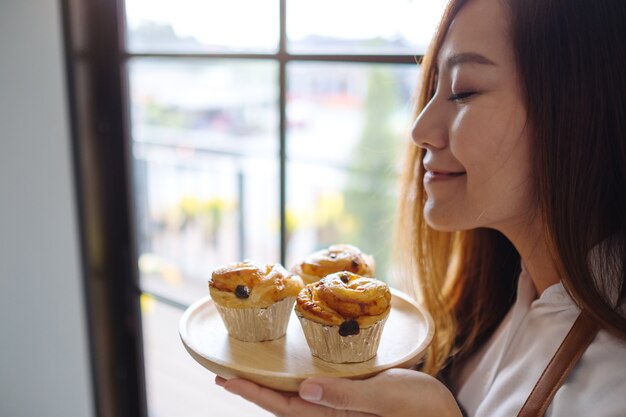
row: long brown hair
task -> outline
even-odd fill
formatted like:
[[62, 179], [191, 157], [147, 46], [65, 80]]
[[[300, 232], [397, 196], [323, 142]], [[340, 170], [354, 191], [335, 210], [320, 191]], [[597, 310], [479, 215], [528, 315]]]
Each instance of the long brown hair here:
[[[614, 294], [619, 306], [626, 298], [626, 80], [626, 49], [622, 44], [626, 36], [626, 3], [621, 1], [561, 0], [503, 0], [510, 10], [510, 35], [528, 115], [528, 127], [535, 151], [536, 189], [549, 247], [565, 287], [578, 305], [589, 311], [601, 326], [618, 337], [626, 340], [626, 319], [615, 310], [615, 300], [607, 300], [601, 293]], [[410, 143], [406, 154], [405, 169], [402, 177], [396, 237], [398, 261], [403, 267], [404, 281], [432, 314], [436, 325], [435, 338], [427, 354], [423, 370], [432, 374], [438, 373], [450, 359], [461, 360], [476, 351], [493, 332], [514, 301], [517, 278], [520, 270], [520, 256], [508, 239], [495, 230], [483, 229], [449, 233], [436, 231], [428, 226], [422, 216], [426, 196], [423, 187], [423, 151]], [[431, 45], [422, 62], [422, 76], [416, 108], [418, 113], [427, 105], [435, 90], [436, 58], [452, 20], [468, 0], [453, 0], [448, 4]], [[596, 270], [591, 271], [589, 255], [594, 247]], [[611, 245], [596, 245], [610, 238]]]

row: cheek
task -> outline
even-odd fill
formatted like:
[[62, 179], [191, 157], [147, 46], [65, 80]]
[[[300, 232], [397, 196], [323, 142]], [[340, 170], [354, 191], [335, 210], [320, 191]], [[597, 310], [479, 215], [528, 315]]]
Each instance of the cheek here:
[[471, 104], [457, 113], [450, 126], [450, 146], [453, 156], [469, 171], [475, 171], [488, 173], [502, 169], [504, 165], [520, 157], [526, 157], [527, 151], [523, 149], [527, 146], [524, 128], [525, 113], [519, 106], [511, 104], [498, 106], [489, 104], [472, 106]]
[[449, 144], [452, 155], [460, 162], [467, 171], [472, 171], [484, 164], [485, 160], [485, 156], [493, 152], [494, 146], [494, 126], [489, 124], [486, 118], [479, 109], [470, 108], [459, 111], [450, 126], [449, 137], [450, 139]]
[[478, 214], [482, 221], [488, 222], [504, 218], [520, 216], [532, 206], [533, 191], [532, 186], [531, 149], [530, 142], [525, 130], [524, 113], [520, 113], [517, 109], [509, 107], [508, 111], [494, 108], [476, 107], [459, 112], [451, 126], [450, 141], [451, 152], [467, 171], [467, 181], [462, 205], [469, 216]]

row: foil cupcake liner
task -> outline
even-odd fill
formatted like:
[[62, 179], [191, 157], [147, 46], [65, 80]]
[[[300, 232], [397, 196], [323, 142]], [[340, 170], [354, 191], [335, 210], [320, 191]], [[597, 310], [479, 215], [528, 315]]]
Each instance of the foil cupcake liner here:
[[221, 317], [230, 336], [241, 341], [252, 342], [257, 342], [277, 339], [285, 335], [288, 323], [295, 300], [295, 297], [288, 297], [265, 308], [230, 308], [221, 306], [216, 303], [215, 305]]
[[358, 334], [347, 336], [341, 336], [339, 333], [339, 326], [330, 326], [321, 324], [305, 318], [297, 314], [303, 329], [307, 343], [313, 355], [325, 361], [335, 363], [350, 363], [367, 361], [376, 355], [385, 322], [386, 322], [387, 316], [370, 327], [361, 328]]

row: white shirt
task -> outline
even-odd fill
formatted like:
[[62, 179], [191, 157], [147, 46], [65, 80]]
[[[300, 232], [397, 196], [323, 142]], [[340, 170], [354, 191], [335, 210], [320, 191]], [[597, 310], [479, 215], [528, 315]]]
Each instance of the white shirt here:
[[[523, 271], [519, 278], [517, 300], [488, 343], [468, 362], [461, 373], [457, 398], [470, 417], [515, 417], [518, 413], [545, 368], [572, 326], [580, 311], [561, 283], [550, 286], [537, 298], [532, 281], [527, 272]], [[626, 343], [601, 330], [556, 394], [544, 417], [626, 417]]]

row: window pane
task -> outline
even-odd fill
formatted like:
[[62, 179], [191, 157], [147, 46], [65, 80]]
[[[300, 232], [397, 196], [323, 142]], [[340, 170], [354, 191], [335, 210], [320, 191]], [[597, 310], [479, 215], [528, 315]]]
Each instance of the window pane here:
[[248, 155], [273, 157], [278, 154], [277, 126], [278, 78], [277, 65], [270, 61], [241, 61], [198, 59], [147, 59], [135, 58], [129, 63], [133, 135], [135, 141], [145, 142], [226, 153], [239, 153], [244, 152]]
[[288, 66], [288, 157], [287, 186], [288, 267], [293, 265], [312, 251], [333, 243], [352, 243], [376, 257], [379, 277], [385, 280], [389, 261], [389, 244], [395, 200], [394, 196], [398, 157], [407, 139], [410, 122], [410, 104], [418, 70], [417, 65], [382, 65], [293, 63]]
[[270, 417], [271, 414], [244, 400], [229, 393], [214, 383], [215, 375], [195, 362], [186, 351], [177, 333], [178, 324], [183, 312], [146, 296], [142, 296], [142, 314], [147, 394], [149, 417]]
[[277, 151], [277, 102], [276, 69], [273, 63], [190, 61], [143, 60], [134, 59], [129, 66], [137, 233], [140, 257], [139, 261], [142, 288], [185, 303], [190, 303], [207, 294], [207, 282], [213, 269], [219, 265], [245, 258], [277, 260], [279, 256], [279, 183]]
[[128, 49], [133, 52], [180, 52], [184, 53], [203, 52], [220, 52], [243, 51], [270, 52], [277, 50], [279, 33], [279, 2], [275, 0], [230, 0], [226, 1], [210, 0], [126, 0], [127, 35]]
[[287, 30], [289, 51], [295, 53], [368, 54], [423, 54], [430, 41], [447, 0], [320, 0], [313, 2], [294, 0], [288, 1], [287, 10]]

